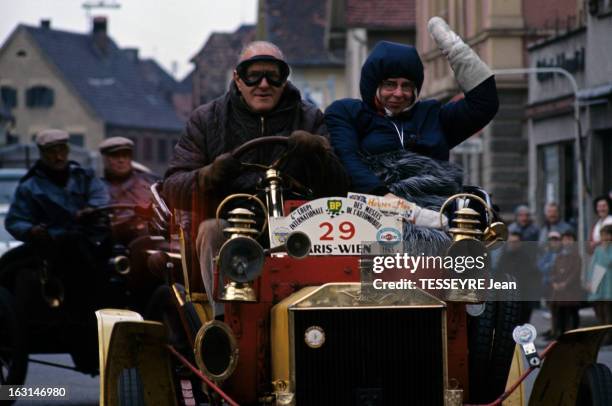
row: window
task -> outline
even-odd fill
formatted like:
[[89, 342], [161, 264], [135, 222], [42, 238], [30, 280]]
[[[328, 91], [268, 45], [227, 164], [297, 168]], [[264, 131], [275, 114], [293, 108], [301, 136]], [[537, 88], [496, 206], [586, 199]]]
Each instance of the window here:
[[158, 142], [157, 159], [159, 163], [165, 163], [168, 159], [168, 141], [165, 139], [158, 139]]
[[70, 133], [69, 136], [69, 144], [80, 147], [84, 147], [84, 134], [78, 133]]
[[42, 107], [51, 107], [54, 102], [54, 92], [51, 88], [43, 86], [36, 86], [29, 88], [26, 92], [26, 105], [33, 108]]
[[2, 86], [0, 89], [0, 97], [4, 106], [9, 109], [14, 109], [17, 105], [17, 90], [11, 87], [7, 86]]
[[588, 0], [587, 4], [589, 13], [594, 16], [600, 17], [605, 17], [612, 13], [612, 0]]
[[538, 212], [542, 213], [545, 204], [549, 202], [557, 202], [560, 206], [562, 216], [564, 220], [572, 222], [577, 218], [578, 211], [577, 190], [577, 169], [575, 164], [574, 149], [574, 141], [569, 141], [552, 144], [544, 145], [538, 147], [538, 186], [537, 190]]
[[143, 140], [143, 160], [146, 161], [152, 161], [153, 159], [153, 145], [152, 141], [150, 137], [145, 137]]

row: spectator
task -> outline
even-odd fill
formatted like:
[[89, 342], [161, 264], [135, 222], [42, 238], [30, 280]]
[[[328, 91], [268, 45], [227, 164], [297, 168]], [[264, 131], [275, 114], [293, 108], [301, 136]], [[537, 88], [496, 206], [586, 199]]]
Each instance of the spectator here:
[[[552, 279], [552, 270], [558, 254], [561, 249], [561, 234], [557, 231], [550, 231], [547, 237], [547, 242], [545, 243], [543, 251], [541, 252], [537, 262], [537, 266], [541, 276], [542, 295], [545, 300], [549, 300], [551, 296], [552, 286], [551, 277]], [[555, 327], [555, 320], [553, 316], [551, 319], [552, 325], [551, 330], [543, 334], [545, 337], [550, 338], [554, 335]], [[552, 308], [551, 310], [551, 316], [552, 314]]]
[[612, 224], [612, 200], [604, 195], [602, 195], [594, 199], [594, 210], [597, 216], [597, 221], [593, 225], [589, 237], [589, 254], [593, 254], [594, 250], [600, 243], [600, 231], [603, 226]]
[[555, 202], [548, 202], [545, 207], [545, 219], [544, 223], [540, 229], [539, 239], [538, 240], [542, 243], [547, 242], [550, 231], [556, 231], [559, 235], [559, 240], [561, 235], [567, 231], [572, 231], [571, 225], [561, 219], [559, 209], [559, 205]]
[[555, 321], [553, 324], [557, 330], [552, 332], [554, 336], [558, 336], [568, 330], [577, 328], [579, 324], [579, 317], [578, 310], [583, 297], [581, 286], [581, 259], [576, 242], [576, 234], [572, 231], [568, 231], [562, 234], [562, 250], [557, 256], [553, 268], [551, 278], [552, 291], [551, 302], [551, 309], [552, 315]]
[[537, 226], [532, 222], [531, 212], [529, 208], [525, 205], [519, 205], [515, 210], [515, 221], [509, 225], [508, 229], [509, 233], [518, 233], [520, 236], [522, 241], [539, 241], [539, 230]]
[[509, 234], [507, 241], [500, 256], [497, 268], [497, 273], [513, 275], [516, 279], [518, 285], [521, 304], [521, 312], [519, 324], [529, 323], [532, 311], [537, 305], [541, 289], [541, 278], [536, 267], [535, 259], [531, 252], [530, 247], [522, 242], [520, 232], [514, 231]]
[[589, 292], [588, 299], [593, 305], [598, 320], [603, 324], [612, 324], [612, 232], [612, 225], [604, 225], [600, 231], [600, 244], [596, 247], [587, 272], [586, 279]]

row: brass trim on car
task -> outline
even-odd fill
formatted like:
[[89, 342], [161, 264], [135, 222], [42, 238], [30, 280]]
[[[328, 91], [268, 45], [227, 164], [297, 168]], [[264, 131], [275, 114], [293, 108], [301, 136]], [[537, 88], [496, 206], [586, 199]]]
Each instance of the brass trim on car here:
[[[202, 373], [215, 382], [222, 382], [231, 376], [237, 366], [239, 355], [239, 351], [236, 339], [228, 325], [223, 322], [216, 320], [212, 320], [203, 325], [198, 331], [194, 343], [195, 360], [198, 367]], [[227, 335], [230, 345], [230, 354], [227, 368], [220, 374], [212, 373], [207, 367], [203, 359], [202, 349], [203, 347], [203, 341], [207, 332], [212, 328], [219, 328]]]

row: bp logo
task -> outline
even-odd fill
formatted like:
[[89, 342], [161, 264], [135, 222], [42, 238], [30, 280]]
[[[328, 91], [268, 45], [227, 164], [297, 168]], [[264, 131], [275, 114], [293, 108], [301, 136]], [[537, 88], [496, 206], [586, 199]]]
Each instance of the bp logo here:
[[290, 234], [290, 230], [288, 228], [284, 227], [279, 227], [275, 229], [274, 229], [272, 234], [276, 243], [280, 245], [285, 243], [288, 235]]
[[401, 238], [401, 234], [399, 230], [395, 228], [389, 227], [380, 229], [377, 233], [377, 241], [384, 244], [390, 243], [394, 243], [399, 242]]
[[339, 215], [345, 213], [342, 209], [342, 201], [337, 199], [331, 199], [327, 201], [327, 207], [326, 211], [328, 215], [332, 218]]

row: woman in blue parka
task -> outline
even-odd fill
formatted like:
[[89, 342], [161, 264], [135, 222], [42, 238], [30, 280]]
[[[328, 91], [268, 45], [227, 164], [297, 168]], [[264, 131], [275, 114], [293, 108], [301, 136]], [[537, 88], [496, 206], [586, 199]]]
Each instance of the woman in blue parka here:
[[[486, 125], [496, 114], [498, 107], [497, 91], [493, 74], [486, 64], [437, 16], [429, 21], [428, 29], [441, 50], [447, 57], [460, 87], [466, 95], [463, 99], [443, 105], [435, 100], [418, 100], [423, 80], [423, 66], [415, 47], [389, 42], [381, 42], [376, 45], [362, 67], [360, 85], [362, 99], [342, 99], [331, 104], [325, 112], [325, 121], [330, 133], [332, 145], [351, 177], [352, 191], [385, 196], [390, 193], [407, 198], [393, 182], [394, 176], [376, 171], [372, 160], [385, 154], [400, 151], [418, 159], [409, 159], [411, 166], [425, 168], [429, 175], [434, 174], [437, 184], [446, 177], [461, 178], [461, 170], [448, 165], [449, 151]], [[391, 161], [381, 161], [383, 166], [396, 165], [399, 159], [396, 154]], [[445, 175], [446, 170], [454, 173]]]

